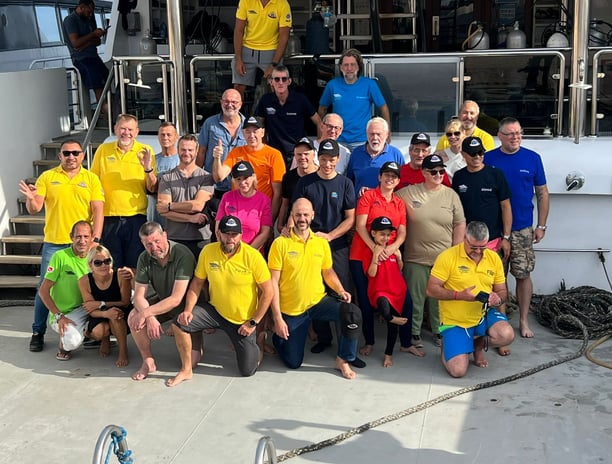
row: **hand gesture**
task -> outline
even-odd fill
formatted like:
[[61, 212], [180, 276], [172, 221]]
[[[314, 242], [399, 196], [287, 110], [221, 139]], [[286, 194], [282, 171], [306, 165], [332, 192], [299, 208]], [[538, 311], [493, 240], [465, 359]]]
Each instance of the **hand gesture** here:
[[213, 148], [213, 158], [217, 159], [221, 159], [222, 156], [224, 151], [224, 150], [221, 138], [220, 140], [219, 138], [217, 145]]
[[27, 199], [32, 200], [34, 199], [37, 194], [37, 187], [34, 185], [25, 183], [25, 181], [21, 180], [19, 182], [19, 189], [20, 193], [24, 195]]
[[152, 163], [153, 155], [148, 148], [143, 148], [140, 153], [139, 160], [141, 164], [145, 171], [149, 171], [152, 170]]

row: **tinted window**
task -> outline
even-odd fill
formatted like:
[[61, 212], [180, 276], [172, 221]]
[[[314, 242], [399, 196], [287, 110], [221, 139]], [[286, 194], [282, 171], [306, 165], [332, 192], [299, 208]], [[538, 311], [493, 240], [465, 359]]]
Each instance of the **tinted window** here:
[[57, 18], [56, 10], [54, 6], [46, 5], [37, 5], [35, 7], [41, 44], [42, 46], [49, 45], [56, 45], [61, 44], [61, 35]]
[[0, 6], [0, 50], [14, 50], [39, 47], [39, 40], [37, 30], [33, 6], [15, 5]]

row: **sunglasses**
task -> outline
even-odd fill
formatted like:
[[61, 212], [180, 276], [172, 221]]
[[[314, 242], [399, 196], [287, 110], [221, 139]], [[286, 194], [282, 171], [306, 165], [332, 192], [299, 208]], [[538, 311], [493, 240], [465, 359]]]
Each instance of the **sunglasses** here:
[[445, 170], [441, 169], [442, 170], [428, 170], [426, 171], [432, 175], [433, 176], [438, 175], [442, 176], [443, 174], [444, 176]]
[[460, 131], [457, 131], [453, 132], [446, 132], [445, 134], [447, 137], [456, 136], [454, 137], [458, 137], [462, 134], [461, 133]]
[[289, 77], [284, 76], [282, 77], [273, 77], [272, 80], [276, 82], [281, 82], [279, 81], [286, 82], [289, 80]]
[[73, 151], [67, 150], [65, 150], [61, 152], [63, 156], [72, 156], [76, 157], [80, 155], [83, 152], [80, 150], [71, 150]]
[[479, 156], [483, 156], [484, 158], [484, 152], [480, 152], [476, 153], [468, 153], [469, 156], [473, 158]]
[[95, 260], [93, 261], [93, 265], [96, 267], [100, 267], [103, 265], [110, 265], [112, 262], [111, 258], [107, 258], [103, 260]]

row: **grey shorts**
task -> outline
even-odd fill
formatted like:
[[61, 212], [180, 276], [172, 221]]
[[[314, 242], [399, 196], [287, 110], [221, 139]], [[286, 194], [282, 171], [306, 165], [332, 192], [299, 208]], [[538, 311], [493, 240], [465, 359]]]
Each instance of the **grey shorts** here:
[[511, 248], [509, 263], [510, 263], [510, 271], [513, 276], [518, 279], [524, 279], [528, 278], [535, 267], [535, 253], [533, 247], [533, 228], [529, 227], [516, 231], [512, 231], [510, 240]]
[[254, 86], [255, 84], [256, 72], [258, 68], [265, 72], [265, 71], [271, 63], [275, 54], [275, 50], [256, 50], [245, 47], [242, 48], [242, 59], [246, 69], [246, 75], [241, 75], [236, 72], [235, 59], [232, 59], [231, 65], [232, 67], [232, 83], [250, 86]]

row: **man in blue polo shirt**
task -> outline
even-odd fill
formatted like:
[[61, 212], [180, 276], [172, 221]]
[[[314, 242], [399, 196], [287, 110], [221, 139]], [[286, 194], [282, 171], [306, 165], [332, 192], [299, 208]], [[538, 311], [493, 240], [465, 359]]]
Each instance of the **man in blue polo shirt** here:
[[293, 159], [293, 150], [296, 142], [306, 136], [305, 121], [308, 117], [317, 128], [321, 125], [321, 120], [315, 109], [304, 94], [291, 90], [290, 86], [292, 81], [287, 67], [283, 65], [277, 65], [274, 69], [269, 80], [270, 85], [274, 91], [262, 96], [255, 110], [255, 115], [264, 118], [269, 145], [280, 151], [283, 155], [288, 170]]

